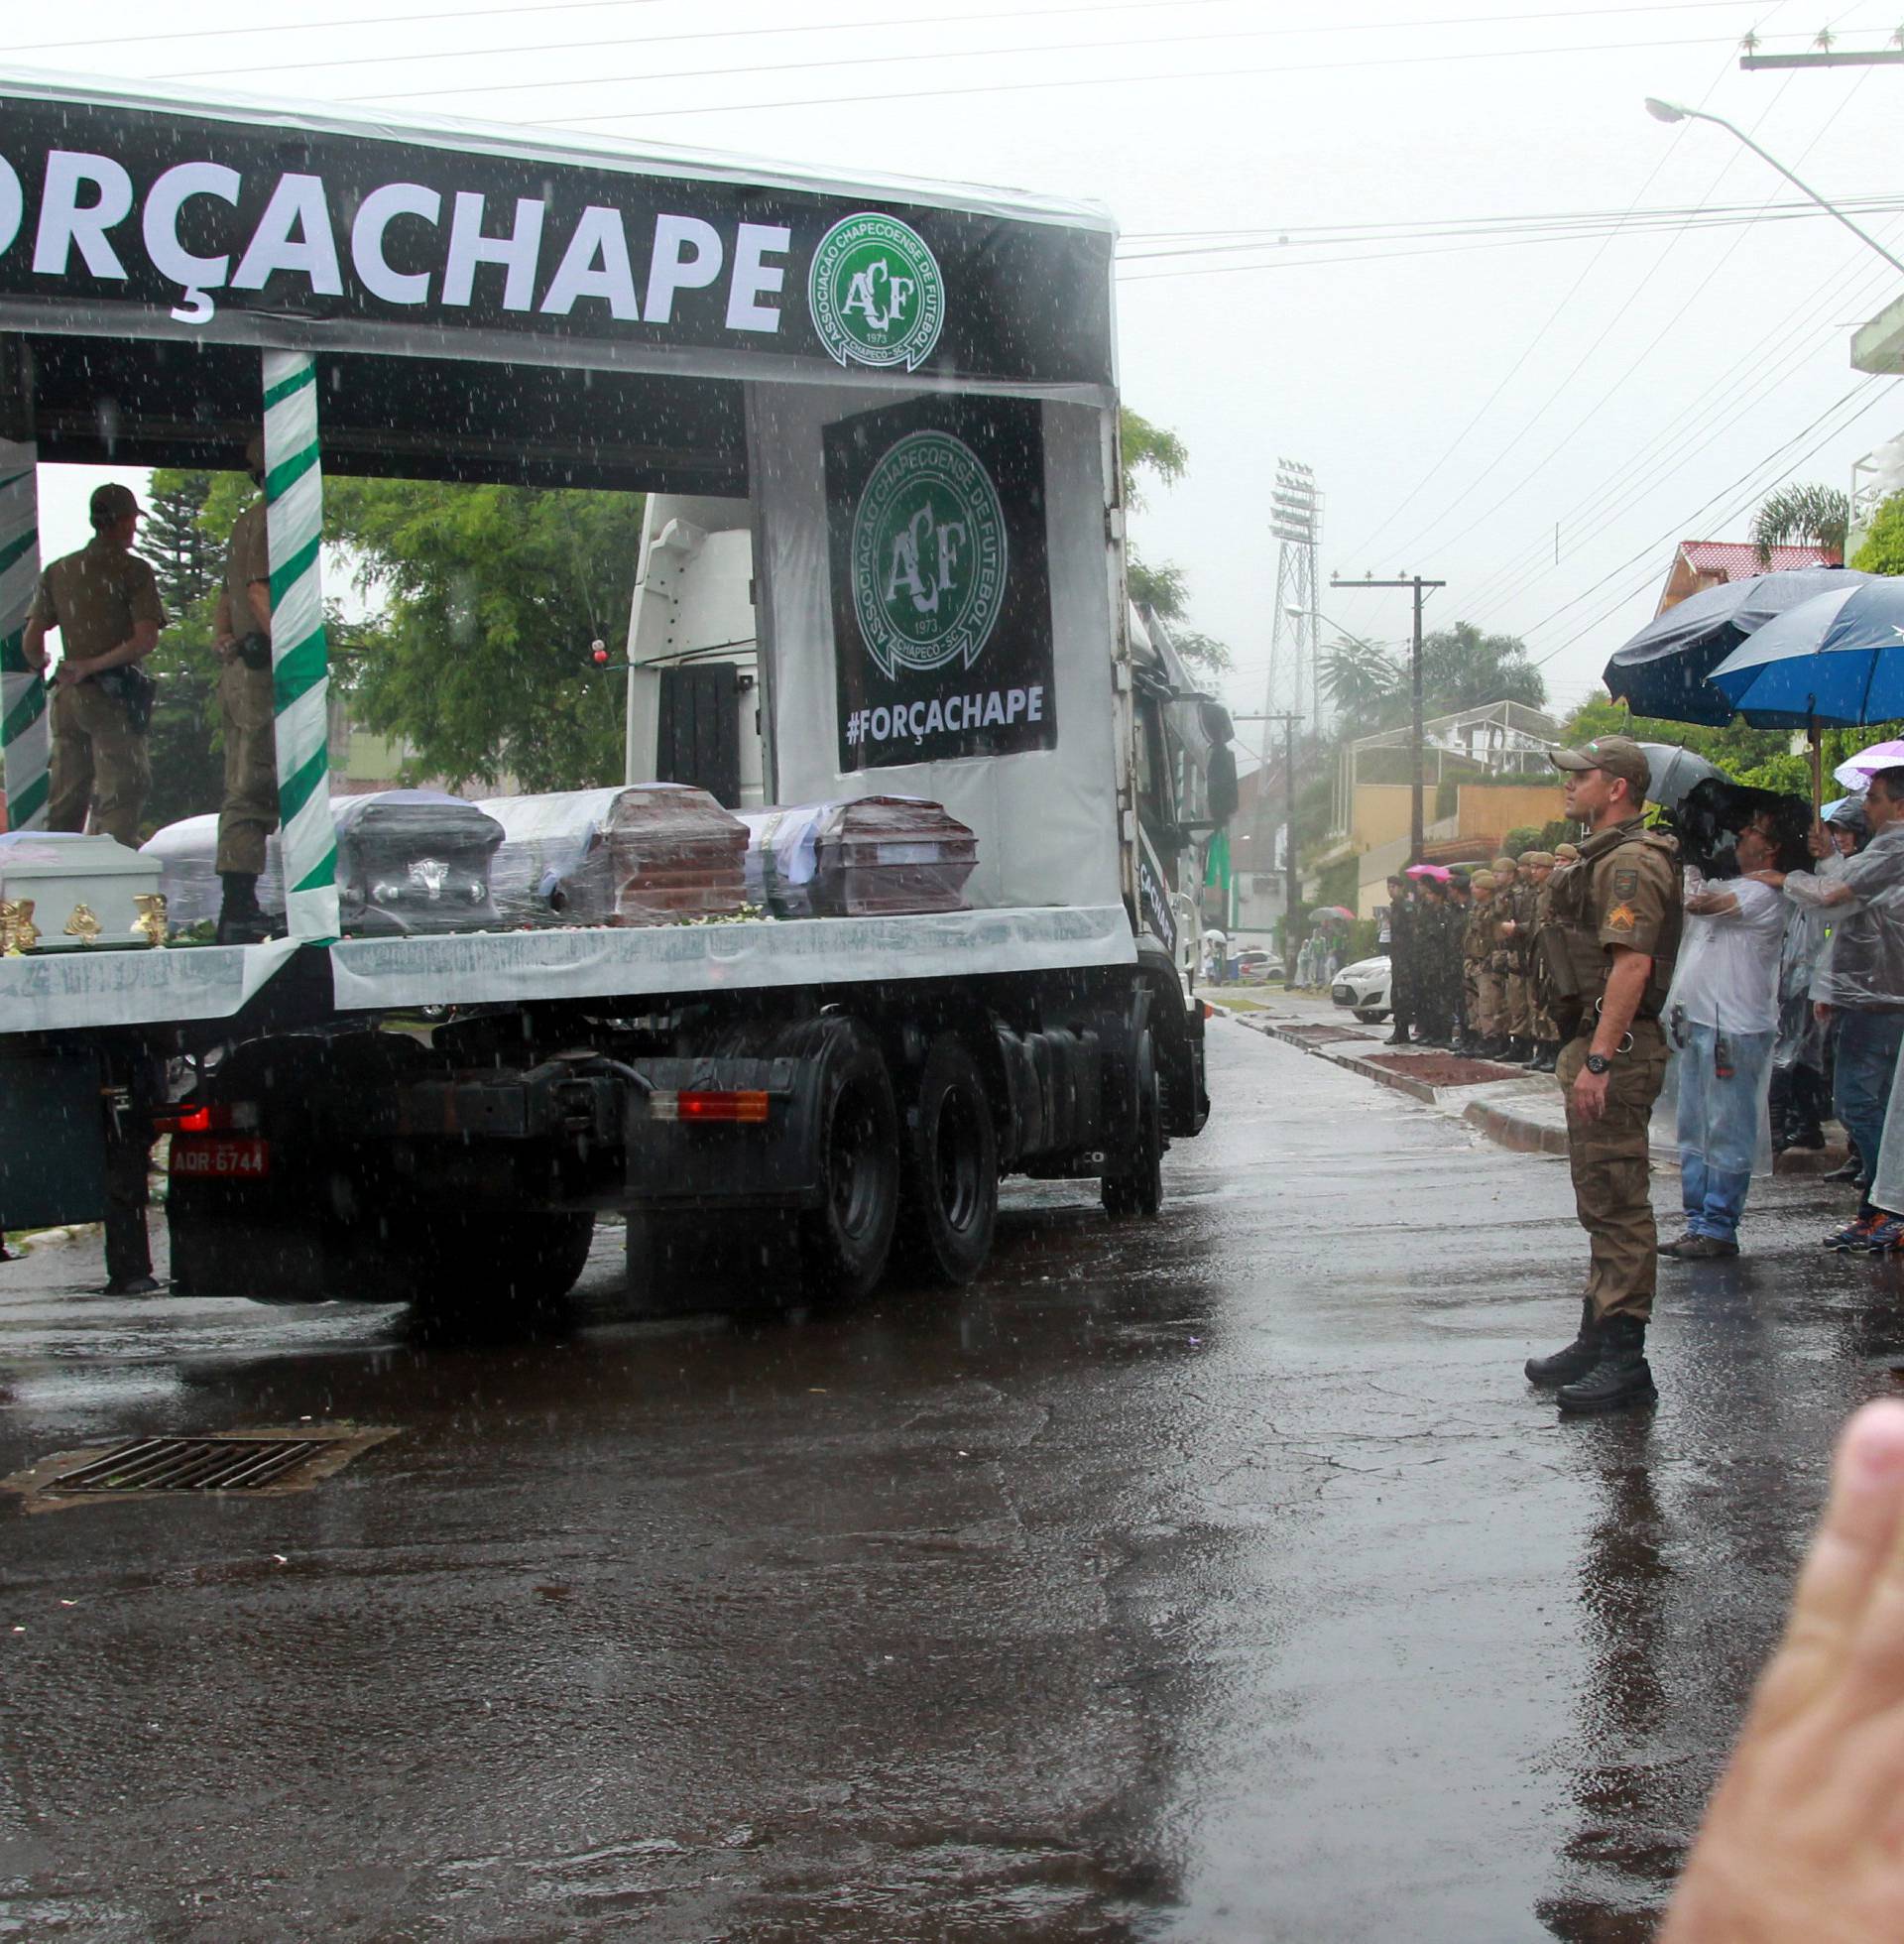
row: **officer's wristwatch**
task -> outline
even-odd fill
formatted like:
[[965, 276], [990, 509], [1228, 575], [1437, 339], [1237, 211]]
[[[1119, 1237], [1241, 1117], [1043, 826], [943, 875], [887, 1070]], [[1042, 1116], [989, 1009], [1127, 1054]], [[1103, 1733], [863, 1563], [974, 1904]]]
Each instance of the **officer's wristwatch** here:
[[1596, 1075], [1604, 1075], [1609, 1071], [1612, 1063], [1610, 1057], [1591, 1052], [1586, 1057], [1584, 1063], [1588, 1071]]

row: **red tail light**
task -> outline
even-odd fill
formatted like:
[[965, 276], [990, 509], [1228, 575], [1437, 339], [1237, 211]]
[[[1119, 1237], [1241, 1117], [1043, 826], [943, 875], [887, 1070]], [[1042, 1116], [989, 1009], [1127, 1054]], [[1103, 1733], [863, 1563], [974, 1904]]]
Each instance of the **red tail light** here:
[[740, 1090], [735, 1091], [669, 1092], [656, 1091], [648, 1096], [651, 1118], [694, 1123], [763, 1124], [769, 1119], [770, 1095], [764, 1091]]
[[191, 1135], [254, 1130], [259, 1126], [258, 1107], [253, 1103], [208, 1103], [192, 1107], [183, 1106], [155, 1116], [153, 1125], [156, 1134]]

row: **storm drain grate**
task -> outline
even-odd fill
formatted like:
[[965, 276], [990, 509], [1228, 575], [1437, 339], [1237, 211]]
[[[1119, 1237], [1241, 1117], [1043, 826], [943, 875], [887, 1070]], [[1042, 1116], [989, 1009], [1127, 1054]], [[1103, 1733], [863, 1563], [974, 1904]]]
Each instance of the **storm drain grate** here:
[[146, 1436], [105, 1448], [97, 1447], [56, 1455], [0, 1484], [25, 1496], [28, 1510], [87, 1498], [172, 1494], [288, 1492], [301, 1490], [329, 1477], [367, 1447], [395, 1434], [394, 1428], [349, 1426], [323, 1429], [288, 1428], [182, 1436]]
[[286, 1474], [329, 1448], [330, 1440], [319, 1438], [254, 1439], [213, 1436], [200, 1438], [152, 1437], [132, 1441], [100, 1459], [61, 1476], [52, 1489], [61, 1492], [152, 1492], [251, 1490], [282, 1480]]

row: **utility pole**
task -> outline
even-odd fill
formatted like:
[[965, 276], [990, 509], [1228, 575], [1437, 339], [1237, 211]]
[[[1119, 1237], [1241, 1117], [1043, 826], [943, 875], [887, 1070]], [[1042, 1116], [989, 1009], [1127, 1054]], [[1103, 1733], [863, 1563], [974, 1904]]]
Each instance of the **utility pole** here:
[[1299, 900], [1299, 879], [1295, 827], [1296, 795], [1295, 773], [1295, 732], [1304, 715], [1297, 711], [1235, 717], [1236, 722], [1281, 722], [1284, 730], [1285, 839], [1285, 865], [1284, 989], [1291, 990], [1294, 982], [1297, 940], [1296, 934]]
[[1273, 713], [1287, 708], [1301, 713], [1320, 729], [1319, 633], [1317, 559], [1324, 506], [1310, 467], [1279, 457], [1272, 489], [1270, 531], [1279, 547], [1265, 710]]
[[1331, 588], [1409, 588], [1413, 595], [1413, 622], [1411, 663], [1411, 808], [1410, 865], [1421, 863], [1424, 844], [1423, 778], [1423, 611], [1425, 591], [1443, 589], [1448, 582], [1415, 575], [1381, 579], [1367, 577], [1359, 581], [1332, 575]]

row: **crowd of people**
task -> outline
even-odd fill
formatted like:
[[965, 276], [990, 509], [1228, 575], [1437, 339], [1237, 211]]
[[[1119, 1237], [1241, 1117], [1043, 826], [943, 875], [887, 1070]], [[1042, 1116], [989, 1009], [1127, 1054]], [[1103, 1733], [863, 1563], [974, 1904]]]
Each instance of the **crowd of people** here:
[[[1843, 1125], [1850, 1154], [1836, 1175], [1860, 1189], [1857, 1212], [1824, 1240], [1836, 1252], [1904, 1252], [1904, 1088], [1895, 1083], [1904, 1044], [1904, 767], [1886, 745], [1851, 766], [1864, 785], [1814, 819], [1808, 802], [1716, 780], [1660, 828], [1641, 820], [1650, 769], [1637, 744], [1612, 736], [1554, 756], [1582, 841], [1495, 858], [1488, 868], [1419, 866], [1388, 884], [1393, 1044], [1425, 1044], [1557, 1073], [1566, 1102], [1578, 1207], [1593, 1244], [1593, 1272], [1576, 1342], [1527, 1366], [1530, 1379], [1560, 1389], [1562, 1408], [1618, 1408], [1656, 1395], [1642, 1354], [1658, 1256], [1687, 1263], [1734, 1257], [1752, 1177], [1779, 1148], [1823, 1148], [1828, 1110]], [[1681, 1180], [1682, 1232], [1658, 1239], [1647, 1177], [1653, 1109], [1670, 1072]]]

